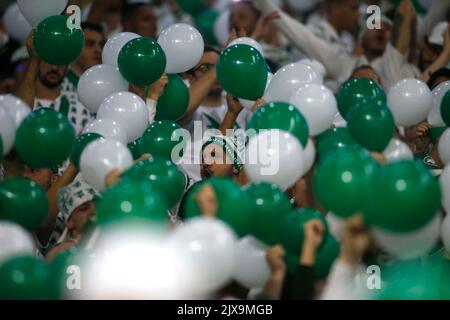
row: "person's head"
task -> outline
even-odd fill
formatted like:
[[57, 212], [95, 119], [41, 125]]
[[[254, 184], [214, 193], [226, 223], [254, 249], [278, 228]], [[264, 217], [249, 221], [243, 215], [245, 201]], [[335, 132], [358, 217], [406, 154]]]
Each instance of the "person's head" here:
[[74, 209], [67, 220], [66, 224], [70, 238], [73, 239], [78, 239], [81, 233], [86, 222], [92, 218], [95, 214], [95, 202], [92, 200], [83, 203]]
[[[204, 53], [202, 57], [195, 67], [187, 72], [190, 83], [194, 83], [200, 79], [206, 72], [212, 68], [215, 68], [216, 63], [220, 53], [217, 49], [209, 46], [205, 46]], [[217, 80], [210, 91], [208, 95], [209, 98], [216, 98], [221, 96], [222, 92], [222, 88]]]
[[24, 165], [23, 170], [23, 174], [22, 172], [23, 177], [27, 178], [34, 181], [36, 183], [46, 191], [48, 191], [50, 188], [52, 184], [56, 179], [58, 176], [56, 171], [49, 168], [43, 168], [35, 169], [28, 166]]
[[156, 39], [157, 35], [158, 27], [157, 18], [151, 6], [146, 3], [139, 2], [126, 5], [123, 10], [122, 15], [122, 23], [124, 31], [137, 33], [141, 36], [153, 39]]
[[350, 79], [361, 78], [366, 78], [370, 79], [374, 81], [381, 86], [382, 85], [381, 81], [381, 77], [379, 75], [374, 69], [372, 66], [368, 65], [364, 65], [354, 69], [350, 78]]
[[424, 39], [421, 52], [420, 53], [419, 62], [419, 66], [422, 71], [424, 71], [439, 57], [443, 50], [444, 38], [444, 33], [448, 25], [448, 22], [439, 22], [433, 29], [430, 35]]
[[245, 31], [247, 36], [251, 36], [254, 30], [259, 18], [261, 17], [261, 12], [253, 5], [251, 1], [243, 0], [244, 1], [235, 2], [231, 4], [229, 22], [230, 30], [235, 29], [237, 32], [241, 30]]
[[41, 84], [50, 89], [53, 89], [61, 85], [66, 75], [68, 69], [68, 65], [59, 66], [51, 65], [42, 61], [40, 64], [38, 78]]
[[362, 40], [362, 44], [364, 51], [368, 56], [373, 57], [377, 57], [383, 54], [391, 36], [392, 25], [389, 21], [383, 20], [381, 24], [381, 29], [371, 29], [365, 28]]
[[83, 50], [81, 54], [78, 58], [73, 64], [77, 71], [83, 72], [90, 68], [94, 66], [102, 63], [102, 51], [106, 40], [102, 26], [91, 23], [85, 22], [81, 24], [81, 26], [84, 32], [85, 40], [85, 44]]
[[338, 32], [345, 31], [349, 32], [354, 33], [358, 30], [360, 15], [360, 0], [325, 0], [326, 10], [329, 22], [333, 25]]
[[432, 90], [437, 86], [442, 83], [450, 80], [450, 69], [446, 68], [443, 68], [439, 69], [433, 73], [431, 75], [427, 83], [428, 87]]

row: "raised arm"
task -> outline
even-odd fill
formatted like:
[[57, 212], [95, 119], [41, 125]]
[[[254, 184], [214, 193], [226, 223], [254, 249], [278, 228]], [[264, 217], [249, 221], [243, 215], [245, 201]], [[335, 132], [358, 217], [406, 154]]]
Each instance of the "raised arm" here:
[[450, 23], [449, 25], [445, 31], [444, 36], [444, 47], [442, 52], [438, 58], [422, 73], [421, 78], [422, 81], [427, 82], [430, 78], [431, 74], [432, 74], [438, 70], [447, 66], [450, 61]]
[[38, 74], [39, 70], [40, 60], [36, 54], [33, 47], [33, 30], [29, 35], [27, 39], [27, 47], [30, 58], [26, 71], [22, 81], [21, 81], [15, 94], [30, 106], [32, 110], [34, 107], [34, 103], [36, 95], [36, 81]]

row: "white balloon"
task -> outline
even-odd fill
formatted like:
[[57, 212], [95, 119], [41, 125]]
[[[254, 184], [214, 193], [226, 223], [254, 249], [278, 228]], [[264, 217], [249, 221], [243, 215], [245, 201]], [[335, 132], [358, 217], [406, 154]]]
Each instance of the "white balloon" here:
[[443, 221], [442, 225], [441, 226], [441, 238], [445, 248], [448, 253], [450, 253], [450, 215], [448, 214], [447, 214]]
[[241, 44], [248, 45], [254, 48], [260, 52], [263, 57], [264, 57], [264, 52], [262, 46], [255, 40], [251, 38], [247, 37], [239, 37], [230, 43], [227, 47], [227, 48], [232, 46], [235, 45]]
[[444, 132], [440, 138], [438, 144], [438, 150], [439, 156], [442, 162], [446, 165], [450, 163], [450, 128], [445, 131]]
[[263, 99], [269, 102], [289, 102], [290, 99], [293, 93], [303, 86], [310, 83], [322, 84], [323, 80], [319, 73], [310, 66], [302, 63], [293, 63], [285, 66], [276, 72]]
[[99, 109], [97, 117], [101, 119], [111, 119], [116, 121], [124, 130], [128, 139], [127, 142], [130, 143], [141, 137], [144, 132], [147, 128], [149, 123], [149, 111], [145, 102], [138, 96], [129, 92], [120, 92], [112, 95], [104, 100]]
[[388, 106], [392, 112], [397, 126], [410, 126], [418, 124], [421, 121], [426, 119], [432, 107], [432, 95], [430, 90], [426, 84], [418, 79], [408, 78], [400, 81], [390, 88], [387, 99]]
[[96, 113], [98, 110], [102, 102], [108, 97], [115, 93], [128, 90], [129, 84], [121, 75], [117, 67], [103, 64], [104, 65], [97, 65], [90, 68], [83, 73], [79, 80], [77, 90], [79, 99], [84, 106], [92, 112]]
[[126, 144], [128, 140], [127, 136], [125, 131], [119, 123], [114, 120], [110, 119], [97, 119], [89, 123], [88, 123], [82, 133], [96, 133], [102, 136], [107, 139], [117, 141], [121, 143]]
[[320, 62], [314, 59], [306, 59], [308, 58], [298, 61], [299, 63], [303, 63], [312, 67], [323, 77], [321, 78], [325, 78], [326, 74], [326, 70], [323, 64]]
[[442, 205], [449, 216], [450, 214], [450, 165], [447, 165], [444, 169], [440, 177], [440, 182], [442, 194]]
[[259, 288], [263, 288], [267, 281], [270, 275], [270, 269], [266, 259], [266, 250], [256, 239], [251, 236], [243, 238], [238, 242], [236, 250], [236, 262], [233, 269], [233, 279], [243, 286], [250, 289]]
[[0, 221], [0, 265], [4, 262], [16, 256], [25, 255], [31, 255], [35, 253], [35, 246], [30, 233], [17, 224], [5, 221]]
[[195, 67], [202, 57], [204, 50], [204, 41], [199, 31], [190, 25], [182, 23], [177, 23], [163, 30], [158, 37], [158, 42], [164, 51], [167, 59], [166, 73], [173, 74], [185, 72]]
[[[251, 110], [256, 101], [253, 101], [239, 98], [239, 101], [244, 108]], [[265, 89], [267, 92], [268, 86], [269, 86], [271, 81], [273, 77], [273, 74], [269, 72], [268, 75], [266, 86], [266, 89]]]
[[215, 219], [201, 218], [195, 218], [190, 220], [185, 224], [176, 229], [171, 238], [172, 244], [177, 248], [179, 253], [186, 264], [186, 268], [190, 271], [192, 283], [196, 283], [197, 294], [212, 293], [224, 285], [231, 280], [232, 273], [235, 262], [236, 237], [232, 230], [225, 224], [219, 220]]
[[445, 126], [445, 124], [442, 118], [440, 110], [441, 110], [441, 103], [444, 96], [450, 89], [450, 81], [446, 81], [441, 83], [436, 87], [432, 90], [432, 108], [428, 116], [427, 121], [430, 125], [434, 127], [438, 127]]
[[298, 139], [289, 133], [278, 129], [260, 131], [258, 135], [252, 137], [247, 146], [245, 156], [245, 171], [250, 180], [254, 182], [267, 182], [277, 184], [284, 190], [292, 186], [304, 173], [305, 153], [301, 144]]
[[214, 34], [217, 41], [220, 45], [225, 46], [228, 40], [230, 32], [229, 31], [229, 26], [230, 10], [228, 9], [224, 11], [220, 14], [220, 15], [215, 22], [214, 27]]
[[134, 39], [140, 37], [138, 34], [129, 32], [123, 32], [115, 35], [108, 40], [103, 49], [102, 56], [102, 60], [103, 64], [106, 64], [114, 66], [118, 66], [118, 58], [120, 51], [125, 44]]
[[297, 107], [297, 108], [307, 120], [311, 136], [315, 136], [325, 131], [330, 128], [335, 118], [336, 113], [338, 112], [336, 99], [332, 91], [320, 84], [307, 84], [294, 92], [290, 99], [290, 103]]
[[309, 172], [313, 165], [316, 157], [316, 149], [314, 143], [312, 139], [308, 139], [308, 143], [307, 144], [305, 149], [304, 147], [304, 154], [303, 171], [303, 175]]
[[14, 120], [4, 108], [0, 108], [0, 138], [2, 139], [3, 149], [3, 155], [7, 155], [14, 145], [16, 132], [16, 126]]
[[38, 0], [40, 1], [32, 0], [17, 0], [18, 5], [21, 11], [24, 16], [28, 21], [33, 28], [37, 27], [39, 23], [48, 17], [61, 14], [64, 10], [68, 4], [68, 0]]
[[5, 95], [0, 95], [0, 108], [4, 108], [9, 114], [13, 118], [17, 129], [22, 121], [31, 113], [31, 109], [24, 101], [17, 97], [11, 94]]
[[384, 155], [388, 163], [389, 162], [394, 162], [402, 160], [413, 159], [414, 159], [414, 157], [413, 153], [407, 144], [398, 139], [393, 138], [390, 142], [389, 144], [383, 152]]
[[342, 218], [336, 215], [332, 212], [328, 212], [326, 216], [326, 220], [328, 224], [330, 234], [337, 240], [340, 242], [342, 238], [343, 226], [344, 228], [345, 223], [345, 219]]
[[101, 138], [89, 143], [83, 151], [80, 158], [80, 170], [85, 181], [97, 190], [102, 191], [105, 189], [105, 176], [114, 169], [125, 170], [133, 165], [133, 158], [127, 146], [119, 142]]
[[438, 240], [440, 235], [441, 219], [441, 213], [437, 213], [435, 217], [426, 225], [415, 231], [404, 233], [397, 233], [381, 229], [373, 226], [372, 231], [375, 239], [382, 249], [396, 257], [402, 259], [409, 259], [416, 258], [425, 254], [432, 249]]
[[18, 3], [12, 3], [6, 10], [3, 16], [3, 22], [6, 32], [14, 39], [22, 43], [25, 43], [28, 36], [32, 30], [32, 27], [22, 14], [17, 4]]

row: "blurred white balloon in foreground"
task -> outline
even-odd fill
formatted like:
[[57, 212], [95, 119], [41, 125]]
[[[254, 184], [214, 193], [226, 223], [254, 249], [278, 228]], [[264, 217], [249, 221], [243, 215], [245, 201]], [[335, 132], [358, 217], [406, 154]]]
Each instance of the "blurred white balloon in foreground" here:
[[38, 0], [40, 1], [32, 0], [17, 0], [18, 5], [22, 13], [27, 20], [33, 28], [37, 27], [39, 23], [48, 17], [61, 14], [64, 10], [68, 4], [68, 0]]
[[309, 172], [312, 167], [314, 163], [316, 156], [316, 149], [313, 140], [309, 138], [307, 144], [305, 149], [304, 147], [304, 154], [303, 171], [303, 175]]
[[450, 211], [450, 165], [447, 165], [444, 169], [439, 179], [440, 179], [440, 183], [442, 195], [442, 205], [448, 214]]
[[443, 221], [441, 228], [441, 238], [445, 248], [448, 253], [450, 253], [450, 216], [448, 213]]
[[400, 140], [393, 138], [389, 144], [383, 152], [383, 153], [386, 158], [387, 162], [393, 162], [397, 161], [411, 159], [411, 161], [414, 157], [412, 152], [408, 145]]
[[445, 126], [445, 124], [442, 118], [440, 110], [441, 108], [441, 103], [444, 96], [450, 89], [450, 81], [446, 81], [441, 83], [436, 87], [432, 90], [432, 108], [428, 116], [427, 121], [430, 125], [434, 127], [438, 127]]
[[4, 108], [0, 108], [0, 138], [2, 141], [3, 151], [3, 155], [7, 155], [14, 145], [15, 141], [16, 129], [15, 121], [10, 115]]
[[2, 21], [3, 19], [3, 24], [7, 33], [14, 39], [22, 43], [25, 43], [27, 38], [29, 34], [32, 30], [31, 26], [21, 12], [17, 4], [18, 3], [12, 3], [6, 10], [3, 16]]
[[17, 97], [11, 94], [5, 95], [0, 95], [0, 108], [4, 108], [9, 114], [13, 118], [17, 129], [22, 121], [31, 113], [31, 109], [24, 101]]
[[450, 163], [450, 128], [443, 133], [439, 140], [438, 146], [438, 150], [439, 156], [442, 162], [446, 165]]
[[17, 224], [5, 221], [0, 221], [0, 265], [4, 262], [16, 256], [25, 255], [31, 255], [35, 253], [35, 246], [32, 238], [30, 233]]
[[104, 138], [120, 142], [126, 144], [128, 140], [127, 136], [125, 131], [119, 123], [112, 119], [104, 118], [106, 119], [97, 119], [87, 124], [82, 134], [86, 133], [96, 133], [104, 137]]

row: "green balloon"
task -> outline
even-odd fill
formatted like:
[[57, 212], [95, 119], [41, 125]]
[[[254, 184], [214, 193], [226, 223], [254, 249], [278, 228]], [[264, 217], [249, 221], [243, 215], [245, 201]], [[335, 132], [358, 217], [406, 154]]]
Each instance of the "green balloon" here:
[[362, 211], [370, 188], [377, 173], [378, 165], [365, 151], [352, 149], [343, 149], [329, 152], [319, 164], [313, 181], [315, 194], [320, 203], [327, 209], [341, 217], [346, 218]]
[[175, 122], [163, 120], [165, 121], [157, 121], [150, 125], [141, 138], [140, 146], [141, 154], [148, 153], [155, 157], [161, 157], [175, 162], [176, 159], [172, 159], [172, 150], [176, 147], [180, 147], [179, 151], [175, 156], [181, 158], [183, 155], [183, 151], [186, 145], [186, 141], [183, 137], [182, 128]]
[[141, 161], [136, 164], [123, 174], [122, 178], [126, 179], [143, 180], [151, 181], [153, 186], [164, 195], [170, 209], [179, 202], [184, 192], [186, 184], [186, 176], [179, 170], [177, 166], [170, 161], [162, 158], [156, 158], [152, 157]]
[[155, 41], [144, 37], [140, 37], [132, 40], [125, 44], [121, 50], [118, 57], [118, 64], [120, 72], [125, 79], [132, 84], [141, 86], [145, 85], [149, 85], [160, 79], [164, 72], [166, 67], [166, 57], [164, 52], [160, 45]]
[[216, 65], [217, 71], [217, 79], [225, 91], [236, 97], [253, 101], [262, 97], [265, 91], [268, 75], [268, 68], [266, 62], [260, 52], [251, 46], [242, 44], [238, 44], [227, 48], [223, 51], [218, 60]]
[[178, 121], [185, 113], [189, 105], [190, 98], [189, 89], [183, 81], [181, 77], [175, 74], [168, 75], [169, 81], [168, 85], [165, 87], [163, 95], [159, 98], [156, 107], [155, 121], [164, 120]]
[[215, 34], [215, 29], [214, 31], [216, 21], [220, 14], [214, 10], [206, 10], [199, 14], [195, 18], [195, 23], [199, 30], [202, 34], [205, 39], [208, 43], [213, 45], [217, 44], [217, 40]]
[[440, 110], [442, 118], [447, 126], [450, 126], [450, 91], [447, 91], [447, 92], [444, 96], [441, 102]]
[[71, 63], [77, 59], [83, 50], [84, 44], [84, 34], [82, 30], [77, 28], [71, 29], [67, 28], [68, 17], [63, 15], [57, 15], [46, 18], [38, 25], [33, 35], [33, 44], [37, 54], [42, 60], [52, 65], [66, 65]]
[[59, 298], [56, 284], [49, 267], [39, 258], [32, 256], [18, 256], [0, 265], [0, 300], [54, 300]]
[[48, 199], [44, 190], [37, 184], [33, 181], [25, 178], [12, 178], [0, 182], [0, 220], [7, 220], [12, 221], [20, 225], [29, 230], [33, 230], [41, 226], [45, 221], [48, 211]]
[[386, 164], [380, 168], [374, 178], [371, 189], [371, 193], [364, 212], [367, 222], [389, 231], [398, 232], [407, 232], [416, 230], [427, 224], [435, 215], [440, 208], [441, 196], [441, 192], [438, 180], [429, 171], [420, 161], [412, 161], [402, 161]]
[[338, 149], [351, 148], [359, 148], [358, 143], [354, 140], [349, 131], [346, 127], [335, 128], [329, 129], [317, 137], [317, 148], [319, 157], [321, 158], [325, 157], [328, 152]]
[[283, 237], [283, 231], [281, 227], [282, 222], [290, 213], [292, 209], [288, 196], [277, 186], [269, 183], [257, 183], [249, 186], [244, 190], [250, 200], [250, 202], [252, 213], [252, 226], [251, 224], [252, 233], [255, 237], [269, 245], [274, 245], [280, 243]]
[[327, 234], [324, 239], [323, 243], [317, 252], [315, 261], [314, 266], [314, 275], [316, 279], [320, 280], [325, 279], [328, 275], [334, 262], [338, 258], [340, 251], [340, 245], [336, 240], [331, 234]]
[[201, 182], [192, 187], [187, 196], [184, 208], [184, 216], [189, 219], [200, 216], [201, 212], [196, 199], [199, 191], [206, 184], [210, 184], [215, 192], [218, 206], [217, 211], [217, 217], [232, 227], [237, 234], [241, 237], [249, 234], [251, 220], [249, 202], [245, 194], [236, 183], [229, 179], [225, 178], [212, 178]]
[[142, 156], [140, 148], [140, 138], [132, 142], [127, 145], [128, 148], [132, 154], [133, 158], [133, 160], [137, 160], [138, 159]]
[[31, 167], [36, 168], [49, 168], [60, 164], [68, 158], [71, 152], [75, 139], [75, 130], [66, 117], [62, 114], [50, 108], [42, 108], [33, 112], [24, 119], [17, 130], [16, 135], [15, 148], [21, 160]]
[[181, 9], [191, 15], [195, 16], [207, 9], [206, 5], [205, 0], [177, 0], [177, 2]]
[[352, 106], [348, 112], [348, 128], [350, 133], [359, 144], [370, 151], [383, 152], [393, 137], [395, 130], [395, 124], [393, 116], [384, 101], [371, 98], [366, 99], [361, 99]]
[[124, 179], [105, 192], [97, 205], [96, 211], [99, 225], [106, 225], [114, 223], [120, 223], [127, 221], [135, 223], [150, 222], [161, 224], [167, 223], [169, 206], [167, 204], [161, 193], [155, 188], [151, 182], [142, 180], [138, 180]]
[[309, 221], [313, 219], [320, 219], [324, 226], [324, 235], [328, 234], [328, 225], [324, 215], [318, 211], [308, 208], [302, 208], [291, 212], [282, 222], [282, 240], [281, 242], [284, 248], [293, 254], [298, 256], [301, 251], [304, 240], [304, 224]]
[[297, 108], [290, 104], [282, 102], [273, 102], [265, 105], [258, 109], [253, 115], [249, 122], [248, 129], [252, 129], [258, 131], [263, 130], [278, 129], [289, 132], [297, 138], [305, 148], [309, 137], [309, 128], [306, 120], [299, 110]]
[[448, 128], [449, 127], [431, 127], [429, 131], [429, 135], [431, 143], [435, 144], [438, 143], [439, 140], [442, 135]]
[[340, 113], [345, 120], [347, 120], [348, 112], [351, 106], [355, 104], [359, 100], [366, 97], [373, 97], [386, 102], [387, 100], [386, 96], [382, 88], [374, 81], [370, 79], [366, 78], [355, 78], [349, 80], [342, 85], [339, 90], [336, 97], [337, 97], [338, 108]]
[[85, 133], [87, 134], [83, 134], [77, 138], [73, 146], [72, 150], [70, 154], [70, 159], [77, 169], [79, 169], [79, 164], [82, 152], [83, 152], [85, 148], [89, 143], [102, 137], [100, 134], [94, 133]]

